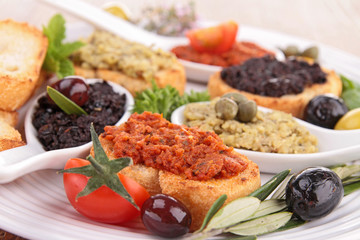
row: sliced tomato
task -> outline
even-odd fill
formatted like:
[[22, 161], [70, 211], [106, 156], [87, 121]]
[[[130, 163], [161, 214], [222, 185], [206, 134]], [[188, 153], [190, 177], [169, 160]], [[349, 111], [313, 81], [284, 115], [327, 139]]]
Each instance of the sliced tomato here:
[[[88, 181], [89, 177], [81, 174], [69, 173], [64, 173], [63, 178], [65, 191], [70, 202], [77, 211], [83, 215], [93, 220], [101, 222], [116, 224], [126, 222], [140, 215], [140, 211], [125, 199], [106, 186], [102, 186], [88, 195], [76, 199], [77, 194], [83, 190]], [[150, 196], [146, 189], [132, 179], [123, 175], [118, 173], [118, 176], [125, 188], [140, 208], [142, 205]], [[74, 158], [67, 161], [65, 169], [81, 167], [89, 164], [89, 161], [76, 158]]]
[[190, 42], [190, 45], [197, 51], [201, 53], [205, 52], [208, 53], [219, 54], [230, 50], [234, 43], [235, 43], [238, 27], [237, 23], [233, 21], [229, 21], [216, 26], [200, 29], [192, 30], [188, 31], [186, 35]]

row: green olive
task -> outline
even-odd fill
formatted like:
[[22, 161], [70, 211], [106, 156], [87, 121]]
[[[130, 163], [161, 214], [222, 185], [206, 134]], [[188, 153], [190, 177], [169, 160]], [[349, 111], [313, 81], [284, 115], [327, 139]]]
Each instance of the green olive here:
[[236, 116], [238, 112], [238, 107], [237, 103], [233, 100], [229, 98], [221, 98], [216, 102], [215, 106], [216, 116], [221, 119], [226, 120], [234, 119]]
[[311, 58], [315, 60], [318, 58], [319, 50], [316, 46], [312, 46], [314, 47], [310, 47], [304, 50], [301, 54], [301, 56]]
[[291, 45], [287, 46], [284, 50], [282, 50], [285, 55], [285, 57], [294, 56], [296, 56], [300, 54], [300, 52], [297, 46], [293, 45]]
[[252, 100], [250, 100], [244, 103], [240, 103], [238, 106], [238, 110], [237, 119], [241, 122], [250, 122], [256, 115], [257, 111], [257, 107], [256, 103]]
[[224, 94], [221, 98], [229, 98], [236, 102], [237, 104], [241, 104], [240, 103], [248, 101], [248, 99], [243, 95], [239, 93], [233, 92], [229, 93]]

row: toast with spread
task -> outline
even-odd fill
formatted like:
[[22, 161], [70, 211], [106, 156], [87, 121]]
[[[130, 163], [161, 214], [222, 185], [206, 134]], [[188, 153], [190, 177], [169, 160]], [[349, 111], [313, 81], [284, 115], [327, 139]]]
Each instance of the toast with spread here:
[[[173, 124], [161, 118], [159, 114], [152, 114], [146, 112], [139, 115], [134, 113], [127, 122], [117, 127], [106, 127], [104, 133], [99, 136], [102, 147], [110, 159], [128, 156], [133, 158], [134, 164], [123, 169], [120, 173], [132, 178], [144, 187], [152, 195], [160, 193], [167, 194], [180, 200], [189, 210], [192, 216], [191, 230], [195, 230], [200, 227], [207, 212], [216, 199], [226, 193], [228, 197], [227, 202], [249, 194], [260, 187], [260, 173], [257, 165], [244, 156], [225, 146], [220, 139], [213, 132], [204, 132], [197, 129]], [[140, 124], [133, 122], [139, 120]], [[114, 132], [119, 131], [119, 136]], [[146, 122], [143, 126], [142, 121]]]
[[[338, 75], [332, 70], [321, 68], [322, 71], [326, 77], [326, 81], [319, 83], [305, 84], [303, 91], [299, 91], [298, 93], [286, 93], [286, 89], [281, 89], [286, 87], [287, 82], [289, 82], [286, 78], [287, 75], [281, 76], [284, 82], [276, 85], [276, 81], [273, 81], [273, 86], [269, 86], [266, 91], [272, 90], [271, 87], [277, 88], [276, 91], [285, 91], [285, 94], [281, 96], [268, 96], [263, 93], [259, 94], [239, 89], [229, 85], [222, 77], [222, 72], [217, 72], [210, 77], [208, 83], [208, 90], [211, 98], [219, 97], [230, 92], [237, 92], [242, 94], [248, 98], [255, 101], [257, 105], [289, 113], [298, 118], [303, 118], [305, 108], [309, 101], [317, 95], [326, 94], [332, 94], [340, 97], [342, 90], [342, 82]], [[301, 89], [302, 86], [298, 86], [299, 81], [308, 76], [308, 74], [300, 69], [298, 79], [293, 79], [295, 83], [288, 88], [295, 88]], [[262, 71], [275, 71], [270, 68], [273, 68], [273, 62], [267, 66], [265, 66], [258, 64], [258, 69], [253, 69], [256, 74]], [[250, 86], [249, 89], [254, 88], [263, 84], [263, 80], [261, 82], [254, 84], [258, 86]], [[237, 76], [242, 75], [241, 70], [240, 73], [236, 73]], [[268, 82], [273, 80], [271, 78]], [[267, 67], [270, 69], [265, 70]], [[310, 71], [314, 71], [312, 68]]]
[[13, 111], [20, 108], [31, 96], [36, 88], [39, 84], [39, 78], [43, 61], [45, 57], [47, 49], [48, 41], [41, 31], [36, 28], [25, 23], [20, 23], [9, 19], [7, 20], [0, 21], [0, 77], [0, 109], [7, 111]]
[[95, 31], [89, 38], [85, 40], [86, 44], [71, 56], [75, 66], [75, 74], [88, 78], [99, 78], [117, 83], [129, 90], [134, 96], [136, 92], [140, 92], [152, 86], [151, 82], [153, 79], [160, 88], [170, 85], [176, 88], [182, 94], [185, 89], [186, 79], [184, 67], [178, 61], [175, 56], [171, 53], [149, 47], [141, 44], [129, 41], [104, 31]]

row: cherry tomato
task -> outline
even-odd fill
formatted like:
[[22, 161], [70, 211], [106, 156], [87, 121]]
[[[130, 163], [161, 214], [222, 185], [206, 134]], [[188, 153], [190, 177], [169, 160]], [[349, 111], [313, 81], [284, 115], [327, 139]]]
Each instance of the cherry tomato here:
[[197, 51], [201, 53], [203, 52], [210, 53], [219, 54], [230, 50], [234, 43], [236, 38], [238, 27], [237, 23], [233, 21], [229, 21], [221, 24], [220, 25], [202, 29], [191, 30], [186, 33], [186, 35], [190, 41], [190, 45]]
[[[106, 186], [102, 186], [88, 195], [76, 199], [77, 194], [83, 190], [87, 183], [89, 178], [87, 176], [80, 174], [68, 173], [64, 173], [63, 178], [65, 191], [70, 202], [75, 209], [81, 214], [95, 221], [114, 224], [122, 223], [130, 220], [140, 215], [140, 211], [135, 208], [134, 206], [125, 199]], [[150, 196], [145, 188], [132, 179], [123, 175], [118, 173], [119, 178], [125, 188], [132, 197], [138, 206], [141, 208], [143, 204]], [[64, 169], [80, 167], [90, 164], [89, 161], [76, 158], [68, 159]]]

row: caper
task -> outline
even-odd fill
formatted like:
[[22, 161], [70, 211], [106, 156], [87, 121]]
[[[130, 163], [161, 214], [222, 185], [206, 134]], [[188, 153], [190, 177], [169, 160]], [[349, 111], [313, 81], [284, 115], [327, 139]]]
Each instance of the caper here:
[[238, 106], [238, 110], [237, 119], [241, 122], [250, 122], [256, 115], [257, 111], [257, 107], [256, 103], [252, 100], [249, 100], [249, 101], [242, 103], [241, 102]]
[[300, 54], [300, 52], [297, 46], [293, 45], [291, 45], [287, 46], [284, 50], [282, 50], [285, 55], [285, 57], [294, 56], [296, 56]]
[[318, 57], [319, 51], [317, 47], [315, 46], [311, 46], [313, 47], [310, 47], [304, 50], [301, 54], [301, 56], [306, 57], [312, 58], [312, 59], [316, 60]]
[[222, 96], [222, 98], [229, 98], [236, 102], [237, 104], [241, 104], [240, 103], [248, 101], [248, 99], [243, 95], [239, 93], [235, 92], [230, 92], [232, 93], [227, 93]]
[[238, 106], [236, 102], [233, 100], [229, 98], [221, 98], [216, 102], [215, 106], [216, 116], [221, 119], [226, 120], [234, 119], [237, 114], [238, 110]]

